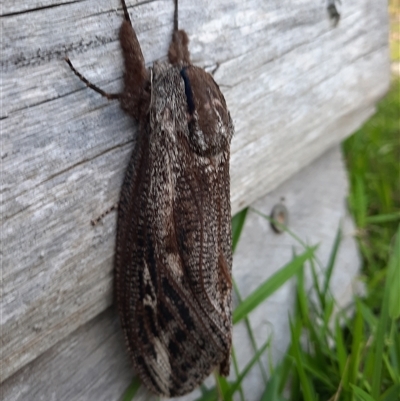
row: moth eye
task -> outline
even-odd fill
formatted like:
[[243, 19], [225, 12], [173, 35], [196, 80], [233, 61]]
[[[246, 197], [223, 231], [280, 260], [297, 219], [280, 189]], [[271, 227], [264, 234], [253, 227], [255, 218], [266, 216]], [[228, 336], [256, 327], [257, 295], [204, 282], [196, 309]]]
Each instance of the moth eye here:
[[188, 110], [190, 115], [194, 115], [193, 114], [195, 110], [195, 106], [192, 88], [190, 82], [189, 77], [186, 70], [186, 67], [185, 67], [181, 69], [180, 74], [182, 77], [184, 82], [185, 88], [185, 93], [187, 101]]

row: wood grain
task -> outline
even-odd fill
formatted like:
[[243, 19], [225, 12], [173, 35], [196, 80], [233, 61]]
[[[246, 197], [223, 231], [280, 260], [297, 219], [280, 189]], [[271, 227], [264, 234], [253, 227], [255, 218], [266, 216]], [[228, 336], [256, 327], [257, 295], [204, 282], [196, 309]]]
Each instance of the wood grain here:
[[[3, 401], [38, 401], [45, 400], [68, 401], [72, 400], [93, 401], [119, 401], [123, 392], [132, 379], [133, 371], [125, 347], [124, 341], [115, 311], [112, 307], [84, 325], [5, 381], [0, 392]], [[348, 188], [346, 173], [339, 148], [336, 147], [250, 206], [268, 215], [273, 207], [283, 197], [289, 213], [290, 229], [310, 244], [319, 244], [317, 255], [322, 265], [321, 274], [327, 266], [339, 222], [342, 222], [343, 235], [331, 281], [331, 290], [341, 308], [348, 306], [357, 287], [355, 278], [358, 272], [360, 262], [354, 237], [354, 227], [347, 214], [345, 203]], [[253, 211], [249, 211], [234, 259], [233, 274], [243, 298], [291, 259], [294, 247], [300, 253], [302, 249], [296, 241], [287, 234], [276, 234], [270, 227], [268, 222]], [[264, 343], [267, 337], [272, 335], [272, 349], [261, 358], [267, 372], [271, 359], [275, 364], [282, 359], [290, 340], [288, 313], [293, 309], [295, 293], [293, 280], [281, 288], [250, 314], [250, 320], [259, 346]], [[242, 370], [254, 353], [245, 326], [241, 324], [233, 326], [235, 352]], [[259, 400], [265, 387], [257, 364], [245, 379], [243, 385], [246, 401]], [[156, 400], [143, 390], [135, 400]], [[198, 390], [178, 400], [191, 401], [199, 396]], [[214, 385], [212, 377], [207, 384]], [[310, 283], [309, 270], [305, 270]]]
[[[66, 54], [86, 77], [105, 90], [119, 91], [122, 81], [122, 59], [117, 36], [122, 17], [119, 0], [60, 1], [52, 0], [15, 2], [7, 0], [2, 4], [1, 79], [1, 195], [3, 267], [1, 312], [2, 352], [0, 382], [108, 307], [112, 301], [112, 271], [115, 231], [115, 213], [106, 217], [102, 224], [92, 229], [90, 222], [117, 201], [122, 179], [130, 153], [134, 148], [136, 128], [134, 122], [121, 111], [116, 103], [108, 102], [85, 87], [71, 72], [63, 59]], [[328, 20], [324, 2], [312, 0], [291, 1], [239, 0], [180, 0], [180, 26], [189, 33], [192, 59], [196, 64], [215, 70], [215, 78], [224, 93], [236, 126], [236, 134], [232, 146], [231, 171], [232, 178], [231, 197], [234, 213], [273, 189], [353, 131], [373, 113], [376, 101], [387, 91], [389, 81], [388, 32], [387, 3], [383, 0], [360, 0], [343, 3], [341, 10], [342, 18], [337, 28], [332, 28]], [[148, 64], [166, 55], [172, 28], [173, 0], [128, 1], [133, 23]]]

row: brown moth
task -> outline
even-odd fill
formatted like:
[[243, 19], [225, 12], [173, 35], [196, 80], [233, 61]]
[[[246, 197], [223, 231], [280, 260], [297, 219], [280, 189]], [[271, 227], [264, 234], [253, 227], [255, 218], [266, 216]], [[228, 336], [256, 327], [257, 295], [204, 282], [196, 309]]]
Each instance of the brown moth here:
[[229, 168], [230, 144], [234, 129], [223, 95], [211, 75], [190, 63], [187, 33], [178, 29], [176, 0], [174, 29], [168, 55], [168, 62], [156, 62], [150, 70], [145, 68], [144, 59], [125, 4], [122, 0], [125, 18], [120, 30], [120, 41], [125, 61], [124, 90], [121, 94], [109, 94], [90, 83], [70, 65], [77, 76], [93, 89], [109, 99], [119, 99], [122, 108], [138, 122], [139, 128], [137, 143], [128, 166], [119, 201], [115, 266], [115, 281], [116, 301], [129, 352], [136, 372], [146, 386], [154, 393], [165, 396], [176, 396], [186, 394], [196, 387], [218, 366], [221, 375], [229, 375], [232, 324], [231, 275], [232, 258], [231, 245], [231, 221]]

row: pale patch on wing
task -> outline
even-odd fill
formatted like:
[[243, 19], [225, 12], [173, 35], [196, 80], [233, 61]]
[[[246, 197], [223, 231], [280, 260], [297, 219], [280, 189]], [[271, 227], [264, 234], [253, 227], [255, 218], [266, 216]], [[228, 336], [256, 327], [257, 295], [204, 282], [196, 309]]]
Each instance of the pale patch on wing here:
[[181, 277], [183, 275], [183, 271], [180, 258], [178, 254], [174, 253], [169, 253], [167, 256], [167, 263], [168, 267], [177, 277]]
[[157, 306], [157, 300], [155, 292], [155, 290], [146, 261], [144, 259], [143, 274], [144, 288], [148, 288], [150, 289], [150, 293], [146, 292], [143, 301], [143, 305], [148, 305], [152, 307], [155, 310]]
[[151, 364], [154, 371], [158, 373], [159, 380], [158, 383], [166, 389], [167, 394], [172, 384], [171, 375], [171, 365], [169, 359], [169, 353], [164, 344], [157, 338], [153, 338], [153, 342], [156, 353], [156, 360], [152, 359]]
[[152, 298], [150, 294], [146, 294], [143, 300], [143, 305], [148, 305], [155, 309], [157, 304], [157, 301]]

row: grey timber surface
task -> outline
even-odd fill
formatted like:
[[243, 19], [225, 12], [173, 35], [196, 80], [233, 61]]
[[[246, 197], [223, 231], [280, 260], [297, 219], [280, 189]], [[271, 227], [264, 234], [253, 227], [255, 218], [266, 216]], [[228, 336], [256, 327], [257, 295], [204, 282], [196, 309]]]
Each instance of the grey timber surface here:
[[[135, 144], [136, 124], [113, 102], [108, 102], [86, 87], [70, 70], [64, 60], [66, 54], [87, 78], [107, 91], [120, 91], [122, 82], [122, 57], [117, 37], [122, 18], [120, 0], [62, 1], [58, 0], [20, 1], [5, 0], [1, 6], [1, 151], [1, 242], [2, 246], [1, 357], [0, 383], [107, 309], [112, 304], [112, 290], [115, 229], [115, 212], [109, 215], [94, 229], [89, 223], [117, 201], [124, 172]], [[356, 129], [374, 112], [376, 102], [387, 90], [390, 77], [387, 4], [385, 0], [365, 0], [343, 1], [340, 24], [334, 29], [328, 21], [325, 2], [317, 0], [219, 0], [180, 0], [179, 25], [188, 32], [193, 63], [215, 71], [214, 77], [224, 93], [236, 127], [236, 134], [232, 144], [231, 171], [231, 194], [233, 214], [270, 192]], [[128, 1], [131, 18], [148, 64], [166, 56], [172, 29], [173, 0]]]
[[[354, 236], [354, 227], [347, 213], [345, 202], [348, 187], [346, 174], [339, 149], [335, 147], [270, 193], [251, 205], [234, 260], [233, 275], [244, 298], [261, 283], [291, 260], [294, 248], [299, 254], [303, 248], [288, 233], [276, 234], [270, 227], [268, 222], [253, 210], [269, 215], [273, 206], [283, 198], [289, 213], [290, 229], [310, 245], [319, 244], [317, 255], [322, 267], [321, 275], [327, 265], [338, 226], [342, 224], [343, 236], [332, 277], [331, 291], [336, 300], [338, 308], [350, 306], [353, 294], [359, 290], [357, 275], [360, 263]], [[45, 400], [68, 401], [72, 400], [93, 401], [118, 401], [132, 379], [133, 371], [125, 349], [124, 341], [115, 310], [111, 307], [94, 319], [85, 324], [5, 381], [2, 388], [4, 401], [34, 401]], [[272, 335], [272, 345], [269, 355], [265, 353], [261, 360], [268, 373], [269, 356], [275, 364], [280, 361], [289, 343], [290, 331], [287, 318], [294, 305], [295, 283], [289, 282], [249, 315], [258, 346]], [[245, 326], [241, 324], [234, 326], [234, 345], [241, 370], [254, 354]], [[264, 385], [259, 367], [255, 366], [245, 380], [243, 386], [247, 401], [260, 400]], [[141, 392], [135, 400], [155, 400], [141, 387]], [[198, 389], [180, 401], [193, 401], [199, 394]], [[206, 384], [213, 385], [213, 378], [209, 378]], [[311, 272], [307, 269], [306, 278]]]

